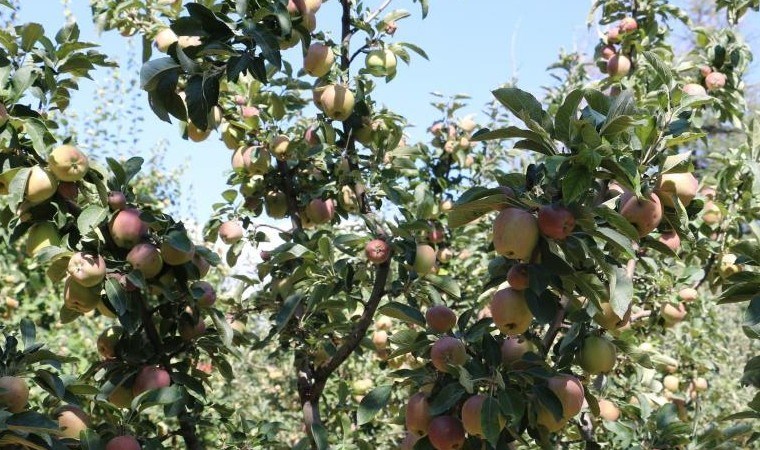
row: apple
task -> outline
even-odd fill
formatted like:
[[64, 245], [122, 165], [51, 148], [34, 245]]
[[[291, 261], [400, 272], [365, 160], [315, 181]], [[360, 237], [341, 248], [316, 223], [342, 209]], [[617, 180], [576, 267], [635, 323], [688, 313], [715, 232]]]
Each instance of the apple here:
[[354, 189], [350, 186], [344, 184], [341, 189], [340, 203], [345, 210], [350, 213], [358, 213], [360, 209], [359, 206], [359, 201], [356, 193]]
[[534, 345], [527, 339], [521, 336], [517, 336], [515, 337], [507, 337], [503, 342], [501, 346], [501, 351], [502, 363], [506, 366], [514, 366], [519, 369], [519, 364], [517, 364], [527, 352], [535, 351]]
[[638, 24], [636, 20], [632, 17], [624, 17], [620, 22], [618, 26], [620, 32], [625, 33], [634, 31], [638, 29]]
[[89, 161], [86, 155], [72, 145], [61, 145], [53, 150], [48, 157], [49, 169], [59, 181], [76, 182], [84, 178], [89, 169]]
[[77, 198], [79, 193], [79, 189], [76, 183], [72, 182], [60, 182], [57, 189], [58, 194], [65, 199], [70, 201], [75, 202]]
[[99, 284], [105, 279], [106, 271], [106, 263], [102, 256], [90, 253], [76, 252], [69, 260], [67, 267], [68, 274], [79, 284], [85, 287], [93, 287]]
[[138, 373], [132, 387], [132, 392], [135, 397], [147, 391], [167, 387], [171, 384], [171, 378], [168, 372], [163, 368], [156, 366], [144, 366]]
[[533, 319], [533, 315], [529, 308], [523, 292], [510, 288], [506, 288], [495, 292], [489, 306], [494, 324], [503, 333], [508, 336], [514, 336], [522, 334], [527, 331]]
[[684, 320], [686, 316], [687, 312], [684, 305], [682, 303], [674, 304], [669, 303], [665, 303], [661, 305], [660, 315], [664, 320], [666, 326], [672, 326]]
[[326, 85], [318, 85], [313, 88], [312, 93], [312, 99], [315, 105], [320, 111], [324, 111], [324, 105], [321, 98], [328, 86]]
[[381, 316], [376, 320], [374, 324], [374, 328], [377, 330], [390, 330], [393, 325], [393, 322], [391, 318], [386, 316]]
[[52, 173], [38, 165], [35, 165], [30, 169], [24, 198], [32, 204], [39, 204], [51, 198], [56, 192], [58, 185], [58, 181]]
[[201, 142], [208, 138], [211, 132], [211, 126], [207, 129], [201, 129], [191, 122], [188, 121], [187, 126], [187, 136], [191, 141], [196, 142]]
[[604, 60], [608, 60], [618, 53], [614, 45], [610, 44], [607, 44], [602, 48], [601, 53], [602, 57]]
[[453, 202], [449, 199], [448, 199], [441, 202], [440, 207], [441, 211], [446, 212], [450, 211], [452, 210], [454, 206]]
[[735, 254], [728, 253], [721, 256], [719, 267], [719, 272], [722, 278], [727, 278], [733, 275], [742, 271], [742, 267], [736, 264], [737, 258]]
[[163, 267], [163, 260], [161, 254], [157, 248], [151, 244], [145, 243], [140, 243], [132, 248], [127, 255], [126, 259], [132, 266], [133, 270], [140, 270], [146, 279], [154, 277], [160, 273]]
[[727, 79], [726, 75], [720, 72], [712, 72], [705, 77], [705, 86], [708, 91], [713, 91], [721, 89], [725, 86]]
[[194, 299], [195, 299], [197, 305], [202, 308], [210, 308], [215, 302], [217, 296], [214, 287], [209, 283], [205, 281], [195, 281], [190, 286], [190, 290]]
[[375, 349], [379, 351], [387, 348], [388, 339], [388, 335], [387, 331], [383, 330], [377, 330], [373, 332], [372, 341], [375, 347]]
[[140, 218], [140, 211], [130, 208], [119, 211], [115, 214], [109, 224], [109, 229], [112, 239], [118, 247], [125, 248], [131, 248], [138, 244], [148, 232], [148, 226]]
[[679, 235], [673, 230], [666, 232], [662, 233], [659, 239], [660, 242], [664, 244], [673, 251], [676, 252], [680, 249], [681, 244], [681, 240]]
[[593, 318], [596, 323], [606, 330], [610, 331], [614, 331], [623, 327], [630, 322], [631, 308], [628, 309], [622, 318], [615, 313], [610, 303], [608, 302], [601, 302], [601, 311], [596, 313]]
[[288, 207], [286, 194], [279, 190], [270, 190], [265, 196], [265, 208], [268, 216], [276, 219], [283, 218], [287, 215]]
[[117, 436], [107, 442], [105, 450], [141, 450], [141, 447], [138, 441], [133, 436], [125, 435]]
[[432, 418], [429, 410], [430, 406], [425, 394], [420, 391], [409, 398], [406, 406], [405, 415], [405, 422], [406, 428], [409, 432], [419, 436], [427, 434], [428, 427]]
[[620, 54], [616, 54], [610, 58], [607, 62], [607, 74], [614, 78], [621, 78], [629, 74], [631, 67], [631, 60], [627, 56]]
[[722, 211], [712, 200], [708, 200], [705, 204], [702, 214], [702, 221], [708, 225], [713, 226], [721, 222], [722, 218]]
[[57, 228], [51, 222], [39, 222], [34, 224], [29, 229], [26, 244], [26, 254], [31, 257], [35, 256], [45, 248], [52, 246], [59, 246], [62, 241]]
[[528, 265], [520, 263], [512, 266], [507, 274], [507, 281], [512, 289], [520, 291], [524, 290], [530, 287], [529, 280]]
[[191, 262], [197, 269], [199, 273], [199, 277], [201, 278], [205, 277], [208, 273], [210, 269], [210, 263], [198, 252], [196, 252]]
[[59, 409], [57, 413], [58, 424], [61, 431], [61, 436], [65, 438], [74, 439], [79, 439], [80, 433], [89, 427], [90, 421], [89, 417], [80, 408], [68, 405]]
[[327, 86], [319, 99], [326, 116], [334, 120], [344, 121], [350, 116], [353, 111], [355, 103], [354, 93], [348, 87], [338, 84], [333, 84]]
[[575, 218], [570, 210], [563, 206], [559, 205], [553, 205], [549, 206], [543, 206], [539, 209], [537, 222], [540, 232], [545, 236], [551, 239], [563, 240], [570, 235], [575, 227]]
[[95, 309], [101, 299], [99, 290], [82, 286], [75, 281], [69, 276], [64, 283], [64, 304], [68, 309], [79, 312], [83, 314], [91, 311]]
[[97, 338], [97, 349], [100, 356], [104, 359], [114, 358], [116, 355], [116, 350], [115, 348], [122, 335], [124, 330], [121, 326], [112, 326], [103, 331]]
[[614, 27], [609, 29], [606, 33], [606, 38], [608, 43], [615, 43], [619, 42], [619, 36], [620, 32], [619, 27]]
[[220, 238], [224, 243], [228, 245], [232, 245], [240, 241], [243, 237], [244, 231], [242, 225], [236, 220], [231, 220], [221, 224], [218, 230], [218, 234]]
[[269, 146], [270, 150], [277, 160], [283, 161], [287, 160], [290, 156], [290, 152], [291, 142], [288, 136], [284, 135], [276, 135], [271, 141]]
[[191, 244], [186, 248], [179, 248], [172, 244], [172, 243], [169, 239], [165, 239], [161, 245], [161, 255], [164, 263], [174, 266], [179, 266], [191, 261], [195, 253], [195, 247]]
[[410, 432], [406, 432], [401, 442], [400, 442], [397, 450], [413, 450], [415, 445], [420, 438], [419, 436]]
[[23, 411], [26, 407], [29, 396], [29, 389], [24, 379], [19, 377], [7, 375], [0, 377], [0, 406], [15, 414]]
[[698, 392], [703, 392], [707, 390], [709, 386], [707, 381], [705, 378], [699, 377], [694, 380], [694, 389]]
[[202, 45], [202, 41], [200, 36], [191, 36], [183, 35], [178, 37], [177, 45], [182, 49], [190, 47], [196, 47]]
[[429, 245], [424, 244], [416, 246], [416, 250], [413, 266], [414, 271], [420, 276], [426, 275], [432, 272], [436, 261], [436, 251]]
[[320, 198], [316, 198], [311, 200], [305, 209], [305, 216], [313, 223], [318, 225], [330, 222], [333, 219], [335, 206], [332, 199], [323, 200]]
[[367, 53], [365, 60], [365, 68], [368, 73], [374, 76], [379, 77], [391, 76], [395, 75], [397, 68], [397, 59], [395, 54], [390, 50], [375, 49]]
[[310, 147], [315, 147], [321, 143], [320, 139], [317, 133], [318, 129], [318, 125], [314, 125], [306, 128], [304, 132], [304, 139]]
[[[297, 12], [303, 15], [311, 14], [315, 14], [320, 8], [323, 0], [293, 0], [293, 3], [296, 8]], [[289, 12], [291, 7], [289, 1], [288, 8]]]
[[202, 336], [206, 331], [206, 325], [202, 318], [194, 318], [191, 314], [183, 313], [180, 317], [179, 322], [178, 331], [181, 338], [185, 341], [191, 341], [196, 338]]
[[692, 302], [698, 299], [698, 292], [695, 288], [687, 287], [680, 290], [679, 289], [678, 296], [681, 301], [688, 302]]
[[534, 216], [530, 213], [524, 210], [515, 208], [506, 208], [500, 212], [493, 224], [493, 244], [497, 254], [513, 259], [522, 260], [529, 260], [538, 242], [539, 234], [538, 224]]
[[597, 336], [589, 336], [584, 339], [577, 357], [578, 363], [587, 373], [594, 375], [604, 373], [609, 373], [614, 367], [616, 362], [617, 350], [614, 344], [605, 338]]
[[686, 173], [672, 173], [664, 174], [659, 177], [657, 187], [655, 191], [661, 201], [662, 205], [669, 207], [674, 207], [673, 197], [677, 196], [684, 207], [688, 206], [696, 196], [699, 183], [692, 173], [684, 172]]
[[691, 96], [704, 96], [708, 94], [705, 89], [702, 85], [694, 83], [688, 83], [681, 89], [685, 94]]
[[598, 402], [599, 409], [600, 411], [599, 416], [603, 419], [609, 421], [617, 421], [619, 418], [621, 413], [619, 408], [612, 402], [606, 399], [600, 399]]
[[172, 44], [178, 41], [178, 37], [171, 29], [167, 27], [158, 32], [156, 36], [154, 41], [155, 45], [159, 52], [166, 53], [171, 45]]
[[547, 384], [548, 388], [558, 397], [562, 406], [563, 412], [561, 420], [557, 420], [551, 412], [542, 405], [539, 405], [537, 417], [537, 423], [546, 428], [551, 432], [555, 432], [564, 427], [568, 420], [578, 414], [582, 408], [585, 399], [583, 386], [577, 378], [571, 375], [563, 374], [558, 374], [548, 379]]
[[387, 242], [381, 239], [374, 239], [365, 245], [365, 254], [368, 260], [373, 264], [377, 265], [385, 263], [389, 259], [391, 250]]
[[449, 336], [443, 336], [432, 345], [430, 353], [431, 360], [435, 368], [439, 371], [444, 373], [449, 371], [449, 366], [462, 366], [467, 360], [467, 355], [464, 343], [459, 339]]
[[114, 319], [118, 317], [117, 316], [115, 312], [113, 311], [101, 300], [96, 307], [96, 310], [102, 315], [106, 317]]
[[[270, 156], [269, 151], [261, 147], [253, 146], [241, 147], [234, 151], [231, 160], [232, 169], [236, 172], [251, 175], [263, 175], [269, 170]], [[258, 157], [254, 156], [258, 153]]]
[[461, 422], [457, 418], [450, 416], [437, 416], [430, 423], [428, 431], [428, 438], [433, 447], [437, 450], [457, 450], [463, 447], [465, 440], [465, 430]]
[[672, 375], [666, 375], [663, 379], [662, 383], [665, 388], [666, 389], [671, 392], [676, 392], [679, 390], [680, 382], [679, 377]]
[[335, 56], [331, 47], [322, 43], [312, 43], [308, 49], [304, 58], [304, 70], [310, 75], [318, 78], [324, 76], [330, 72], [335, 60]]
[[119, 385], [111, 391], [107, 398], [110, 403], [119, 408], [125, 409], [126, 408], [130, 408], [133, 397], [132, 391], [128, 388], [122, 385]]
[[112, 211], [117, 211], [125, 209], [127, 205], [126, 197], [123, 192], [117, 191], [109, 191], [107, 201], [109, 206]]
[[451, 330], [456, 324], [457, 316], [451, 309], [444, 305], [436, 305], [427, 309], [425, 316], [428, 327], [436, 333], [445, 333]]
[[469, 435], [476, 436], [481, 438], [485, 438], [482, 427], [482, 412], [483, 404], [487, 399], [486, 395], [478, 394], [468, 398], [462, 406], [461, 411], [462, 423], [465, 430]]
[[663, 213], [662, 207], [660, 199], [656, 193], [649, 194], [648, 198], [640, 198], [634, 195], [630, 192], [625, 192], [620, 199], [620, 214], [628, 220], [638, 231], [640, 237], [644, 237], [654, 230], [659, 224], [662, 219]]

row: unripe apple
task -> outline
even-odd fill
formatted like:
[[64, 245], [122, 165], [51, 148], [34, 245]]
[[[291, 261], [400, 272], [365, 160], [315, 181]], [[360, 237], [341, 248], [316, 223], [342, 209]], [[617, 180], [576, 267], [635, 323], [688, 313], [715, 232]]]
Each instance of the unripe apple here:
[[309, 14], [305, 14], [302, 16], [303, 22], [303, 26], [311, 33], [315, 31], [317, 22], [316, 15], [317, 14], [311, 13], [307, 13]]
[[678, 392], [680, 385], [680, 381], [678, 377], [673, 375], [666, 375], [663, 379], [662, 383], [663, 383], [664, 388], [671, 392]]
[[59, 181], [76, 182], [82, 180], [89, 169], [89, 161], [86, 155], [72, 145], [62, 145], [56, 148], [49, 154], [48, 159], [49, 168]]
[[[232, 169], [236, 172], [251, 175], [264, 174], [268, 171], [270, 159], [270, 154], [266, 149], [253, 146], [241, 147], [234, 151], [231, 160]], [[257, 151], [258, 157], [255, 156]]]
[[91, 311], [95, 309], [101, 299], [99, 290], [82, 286], [70, 277], [66, 279], [64, 287], [64, 304], [68, 309], [79, 312], [83, 314]]
[[346, 86], [337, 84], [327, 85], [320, 97], [320, 102], [323, 108], [325, 115], [334, 120], [344, 121], [350, 116], [354, 108], [355, 100], [353, 92]]
[[289, 37], [284, 37], [279, 39], [279, 46], [280, 50], [286, 50], [294, 47], [300, 42], [301, 38], [301, 34], [295, 29], [291, 29], [291, 33]]
[[420, 277], [428, 274], [432, 271], [436, 261], [436, 250], [427, 244], [417, 245], [414, 259], [413, 268]]
[[[293, 0], [298, 12], [303, 15], [312, 14], [316, 13], [320, 8], [323, 0]], [[290, 8], [290, 5], [287, 6]]]
[[359, 200], [355, 191], [351, 186], [343, 185], [341, 189], [340, 203], [345, 210], [350, 213], [358, 213], [360, 209], [359, 206]]
[[125, 209], [127, 205], [127, 201], [125, 196], [123, 192], [117, 191], [110, 191], [108, 194], [108, 199], [107, 199], [109, 206], [112, 211], [117, 211]]
[[607, 74], [614, 78], [621, 78], [629, 74], [631, 67], [631, 63], [630, 59], [626, 55], [618, 54], [613, 56], [608, 60], [607, 65]]
[[537, 419], [537, 423], [545, 427], [551, 432], [555, 432], [564, 427], [568, 420], [578, 414], [582, 408], [584, 400], [584, 390], [582, 385], [576, 377], [564, 374], [560, 374], [554, 376], [547, 381], [547, 387], [559, 398], [563, 410], [562, 419], [558, 421], [550, 411], [542, 405], [539, 405]]
[[161, 245], [161, 255], [164, 263], [174, 266], [179, 266], [191, 261], [195, 253], [195, 248], [191, 243], [189, 248], [177, 248], [169, 239], [165, 239]]
[[419, 392], [410, 397], [406, 405], [405, 416], [405, 422], [406, 428], [409, 432], [419, 436], [427, 434], [428, 428], [432, 418], [430, 412], [430, 406], [425, 393]]
[[130, 389], [122, 385], [119, 385], [111, 391], [111, 392], [108, 396], [108, 401], [115, 406], [123, 409], [130, 408], [133, 397], [133, 395]]
[[476, 436], [481, 438], [485, 437], [483, 433], [482, 424], [482, 411], [483, 405], [487, 398], [485, 395], [479, 394], [470, 397], [463, 403], [461, 410], [462, 423], [464, 428], [469, 435]]
[[663, 212], [660, 199], [656, 193], [651, 193], [648, 198], [640, 198], [627, 191], [622, 196], [620, 200], [620, 214], [628, 220], [638, 231], [640, 237], [644, 237], [654, 230], [659, 224], [662, 219]]
[[737, 258], [735, 254], [728, 253], [721, 256], [719, 267], [719, 272], [722, 278], [726, 278], [730, 277], [730, 276], [742, 271], [742, 267], [736, 264]]
[[112, 326], [103, 331], [98, 337], [97, 342], [97, 349], [100, 356], [104, 359], [114, 358], [116, 355], [116, 350], [115, 348], [122, 335], [124, 330], [121, 326]]
[[681, 89], [685, 94], [691, 96], [704, 96], [708, 94], [705, 89], [702, 85], [694, 83], [688, 83]]
[[687, 287], [680, 290], [679, 289], [678, 296], [681, 301], [688, 302], [692, 302], [698, 299], [698, 292], [695, 288]]
[[430, 357], [433, 364], [436, 369], [441, 372], [449, 372], [449, 366], [462, 366], [467, 360], [467, 355], [464, 343], [459, 339], [449, 336], [443, 336], [432, 345], [430, 353]]
[[197, 269], [199, 273], [199, 277], [201, 278], [205, 277], [208, 273], [210, 269], [210, 264], [200, 253], [196, 252], [191, 261]]
[[180, 317], [179, 322], [178, 331], [181, 338], [185, 341], [191, 341], [196, 338], [203, 335], [206, 331], [206, 325], [202, 318], [195, 319], [191, 314], [183, 313]]
[[312, 99], [315, 105], [320, 111], [324, 111], [324, 105], [321, 98], [328, 86], [324, 85], [316, 85], [312, 91]]
[[664, 174], [659, 177], [656, 192], [661, 201], [662, 205], [670, 207], [674, 207], [673, 197], [677, 196], [681, 202], [686, 208], [696, 196], [698, 189], [699, 182], [693, 174], [687, 172], [685, 173], [672, 173]]
[[29, 396], [29, 389], [24, 379], [14, 376], [2, 376], [0, 379], [0, 407], [4, 408], [14, 414], [22, 412], [26, 407]]
[[589, 336], [584, 339], [578, 354], [578, 364], [587, 372], [594, 375], [602, 373], [609, 373], [614, 367], [616, 362], [617, 350], [614, 344], [605, 338], [597, 336]]
[[290, 147], [291, 141], [287, 136], [283, 135], [276, 135], [270, 143], [270, 150], [277, 160], [284, 161], [290, 158]]
[[365, 59], [365, 67], [368, 73], [377, 77], [382, 77], [395, 75], [397, 67], [397, 59], [395, 54], [389, 50], [376, 49], [369, 52]]
[[444, 305], [436, 305], [427, 309], [425, 316], [428, 328], [437, 333], [445, 333], [451, 330], [456, 324], [457, 316], [451, 309]]
[[173, 43], [177, 42], [178, 38], [176, 34], [169, 28], [164, 28], [156, 35], [155, 42], [156, 47], [160, 52], [165, 53], [167, 52], [169, 48]]
[[51, 222], [40, 222], [32, 225], [29, 229], [26, 244], [26, 254], [31, 257], [35, 256], [45, 248], [52, 246], [59, 246], [61, 239], [57, 228]]
[[190, 140], [194, 142], [201, 142], [207, 139], [211, 132], [211, 127], [205, 130], [201, 129], [191, 122], [187, 122], [187, 135]]
[[106, 269], [105, 261], [102, 256], [89, 253], [77, 252], [70, 259], [67, 267], [67, 271], [74, 280], [81, 285], [87, 287], [92, 287], [97, 285], [105, 279]]
[[431, 443], [436, 450], [457, 450], [463, 447], [465, 440], [465, 431], [460, 421], [454, 417], [450, 416], [437, 416], [431, 422], [428, 431], [428, 437]]
[[522, 334], [528, 330], [533, 319], [533, 315], [529, 308], [523, 292], [510, 288], [506, 288], [495, 292], [489, 306], [495, 326], [503, 333], [508, 336], [514, 336]]
[[666, 232], [662, 233], [659, 239], [660, 242], [664, 244], [673, 251], [676, 252], [680, 249], [681, 244], [681, 240], [679, 235], [673, 230]]
[[38, 165], [34, 165], [30, 170], [25, 192], [24, 198], [32, 204], [39, 204], [51, 198], [55, 193], [59, 183], [52, 173]]
[[706, 379], [701, 377], [699, 377], [694, 380], [694, 389], [698, 392], [703, 392], [707, 390], [709, 386], [708, 387], [708, 383]]
[[674, 304], [669, 303], [665, 303], [661, 305], [660, 316], [664, 319], [666, 326], [672, 326], [684, 320], [686, 316], [687, 312], [684, 305], [682, 303]]
[[361, 396], [366, 394], [371, 389], [374, 384], [372, 380], [367, 378], [363, 378], [365, 379], [360, 379], [353, 382], [351, 386], [352, 393], [357, 396]]
[[267, 193], [265, 197], [265, 208], [268, 216], [277, 219], [285, 217], [287, 213], [288, 208], [286, 195], [282, 191], [276, 190], [272, 190]]
[[712, 72], [705, 77], [705, 86], [708, 91], [713, 91], [721, 89], [725, 86], [727, 79], [726, 75], [720, 72]]
[[88, 428], [90, 423], [90, 419], [80, 408], [73, 406], [66, 406], [59, 409], [57, 413], [58, 424], [61, 431], [61, 436], [65, 438], [74, 439], [78, 440], [81, 432]]
[[105, 450], [141, 450], [141, 447], [138, 441], [133, 436], [125, 435], [115, 437], [109, 441], [106, 446]]
[[148, 232], [148, 226], [140, 218], [140, 212], [136, 209], [129, 209], [120, 210], [113, 217], [109, 224], [109, 230], [112, 238], [118, 247], [125, 248], [131, 248], [138, 244]]
[[305, 209], [305, 216], [313, 223], [318, 225], [330, 222], [333, 219], [335, 206], [332, 199], [323, 200], [320, 198], [316, 198], [311, 200]]
[[529, 288], [530, 283], [528, 269], [528, 265], [520, 263], [512, 266], [507, 274], [507, 280], [511, 288], [515, 290], [521, 291]]
[[420, 438], [419, 436], [410, 432], [406, 432], [401, 442], [400, 442], [397, 450], [413, 450], [415, 445]]
[[189, 286], [193, 297], [196, 301], [197, 305], [202, 308], [210, 308], [215, 302], [217, 296], [214, 287], [209, 283], [205, 281], [196, 281]]
[[151, 244], [145, 243], [141, 243], [133, 247], [127, 255], [126, 260], [131, 264], [133, 269], [140, 270], [146, 279], [154, 277], [160, 273], [163, 267], [163, 260], [159, 251], [156, 247]]
[[551, 239], [563, 240], [570, 235], [575, 227], [575, 218], [570, 210], [563, 206], [559, 205], [552, 205], [550, 206], [543, 206], [539, 209], [538, 214], [537, 222], [540, 232], [545, 236]]
[[497, 254], [513, 259], [522, 260], [529, 260], [538, 242], [539, 234], [538, 224], [534, 216], [530, 213], [524, 210], [515, 208], [506, 208], [500, 212], [493, 224], [493, 244]]
[[304, 70], [310, 75], [316, 77], [322, 77], [329, 73], [335, 61], [335, 57], [331, 47], [322, 43], [313, 43], [309, 48], [304, 58]]
[[219, 237], [224, 243], [228, 245], [232, 245], [238, 242], [243, 238], [244, 231], [242, 225], [236, 220], [230, 220], [220, 225], [218, 232]]
[[387, 261], [390, 255], [390, 247], [387, 242], [381, 239], [372, 239], [365, 247], [365, 254], [368, 260], [372, 263], [378, 265], [383, 263]]
[[708, 225], [712, 226], [717, 224], [721, 222], [722, 218], [722, 211], [712, 200], [708, 200], [705, 204], [702, 214], [702, 220]]
[[599, 416], [603, 419], [609, 421], [617, 421], [620, 416], [620, 409], [612, 402], [603, 398], [598, 401], [599, 410], [600, 410]]
[[384, 330], [377, 330], [373, 332], [372, 341], [374, 345], [376, 350], [383, 350], [387, 348], [388, 338], [388, 333]]
[[618, 26], [620, 32], [625, 33], [634, 31], [638, 29], [638, 24], [636, 20], [632, 17], [624, 17], [620, 22]]
[[513, 337], [507, 337], [503, 342], [501, 346], [501, 355], [503, 364], [507, 366], [511, 366], [521, 360], [526, 353], [536, 350], [535, 349], [534, 345], [528, 340], [521, 336], [517, 336]]
[[163, 368], [156, 366], [144, 366], [138, 373], [132, 387], [132, 392], [135, 397], [147, 391], [167, 387], [171, 384], [171, 378], [168, 372]]
[[601, 302], [601, 311], [596, 313], [593, 318], [596, 323], [606, 330], [610, 331], [614, 331], [627, 325], [630, 320], [631, 309], [629, 308], [621, 319], [614, 311], [610, 303], [608, 302]]
[[610, 44], [603, 46], [601, 53], [602, 57], [604, 60], [608, 60], [617, 54], [617, 51], [614, 45]]

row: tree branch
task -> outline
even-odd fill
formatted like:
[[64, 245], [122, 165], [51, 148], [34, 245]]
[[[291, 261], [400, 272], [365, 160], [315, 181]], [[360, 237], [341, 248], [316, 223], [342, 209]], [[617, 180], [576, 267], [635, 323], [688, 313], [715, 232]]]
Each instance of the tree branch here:
[[542, 344], [547, 353], [548, 353], [564, 321], [566, 314], [566, 306], [568, 299], [564, 296], [560, 301], [560, 307], [555, 316], [554, 320], [551, 325], [547, 333], [542, 341]]

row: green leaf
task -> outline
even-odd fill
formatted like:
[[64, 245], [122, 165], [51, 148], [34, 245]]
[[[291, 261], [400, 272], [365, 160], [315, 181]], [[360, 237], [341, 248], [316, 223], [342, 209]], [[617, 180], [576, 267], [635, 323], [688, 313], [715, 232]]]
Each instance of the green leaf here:
[[481, 424], [484, 436], [491, 445], [495, 447], [499, 438], [502, 427], [502, 418], [500, 412], [500, 408], [499, 404], [495, 398], [487, 396], [481, 408]]
[[639, 241], [639, 235], [637, 229], [624, 217], [616, 211], [605, 206], [599, 206], [594, 208], [594, 213], [604, 219], [613, 228], [632, 241]]
[[275, 318], [275, 325], [276, 333], [280, 333], [282, 331], [293, 316], [297, 307], [303, 298], [303, 294], [297, 293], [289, 296], [283, 303]]
[[8, 429], [22, 432], [47, 434], [57, 432], [59, 428], [57, 423], [46, 416], [33, 411], [26, 411], [16, 414], [14, 414], [5, 421], [5, 425]]
[[668, 84], [674, 79], [672, 71], [657, 55], [657, 54], [651, 51], [643, 51], [642, 54], [649, 64], [654, 70], [655, 74], [659, 77], [663, 84]]
[[86, 235], [99, 226], [108, 216], [108, 210], [102, 206], [96, 205], [89, 205], [82, 211], [77, 219], [77, 227], [82, 235]]
[[583, 97], [583, 89], [575, 89], [567, 95], [557, 111], [554, 120], [554, 138], [563, 142], [570, 146], [571, 137], [573, 126], [577, 116], [577, 110]]
[[750, 385], [760, 389], [760, 356], [755, 356], [746, 363], [744, 368], [744, 372], [740, 382], [744, 385]]
[[461, 198], [448, 214], [448, 224], [450, 228], [457, 228], [473, 221], [490, 212], [504, 209], [512, 205], [517, 205], [514, 199], [502, 192], [490, 195], [463, 203]]
[[424, 279], [439, 290], [445, 293], [454, 299], [459, 300], [461, 296], [461, 291], [459, 286], [455, 279], [451, 277], [445, 277], [429, 274]]
[[610, 284], [611, 291], [610, 294], [610, 303], [615, 314], [619, 317], [624, 317], [633, 299], [634, 292], [632, 276], [628, 273], [625, 267], [615, 267], [615, 282]]
[[266, 29], [254, 23], [245, 27], [244, 32], [254, 40], [261, 49], [264, 58], [278, 70], [280, 70], [282, 66], [282, 62], [277, 37]]
[[398, 319], [404, 322], [413, 324], [424, 327], [425, 325], [425, 318], [419, 310], [410, 306], [397, 302], [390, 302], [378, 308], [378, 313], [394, 318]]
[[591, 233], [592, 234], [604, 240], [613, 245], [626, 254], [627, 257], [632, 258], [636, 257], [632, 244], [632, 242], [630, 238], [612, 229], [604, 227], [600, 227]]
[[465, 393], [464, 387], [457, 382], [452, 382], [443, 387], [430, 402], [430, 415], [435, 416], [443, 413], [453, 407]]
[[35, 344], [36, 338], [36, 331], [34, 323], [28, 318], [23, 318], [20, 323], [19, 326], [21, 332], [23, 344], [25, 349], [30, 347]]
[[17, 33], [21, 35], [21, 48], [25, 51], [30, 51], [34, 45], [40, 38], [44, 36], [44, 29], [41, 24], [35, 23], [27, 23], [21, 27], [20, 33], [17, 29]]
[[211, 316], [216, 328], [219, 335], [220, 339], [225, 346], [230, 347], [232, 344], [234, 333], [230, 325], [227, 321], [223, 313], [216, 309], [212, 309]]
[[744, 321], [742, 327], [745, 334], [751, 339], [760, 339], [760, 296], [756, 296], [751, 300], [746, 312], [745, 310]]
[[357, 425], [360, 426], [370, 422], [376, 415], [379, 412], [387, 405], [391, 395], [392, 385], [381, 385], [369, 392], [361, 401], [357, 413]]
[[565, 203], [570, 203], [582, 197], [591, 187], [592, 174], [588, 169], [583, 166], [577, 165], [573, 165], [562, 180], [562, 185], [563, 199]]
[[105, 289], [107, 298], [109, 302], [114, 308], [115, 311], [118, 316], [123, 316], [127, 311], [127, 298], [125, 290], [119, 282], [113, 278], [108, 278], [105, 283]]
[[660, 171], [663, 174], [674, 172], [684, 172], [688, 170], [688, 166], [691, 156], [691, 152], [687, 152], [679, 154], [668, 156], [663, 163], [662, 167]]
[[149, 61], [142, 66], [140, 74], [140, 85], [143, 90], [148, 91], [154, 90], [158, 85], [161, 78], [167, 74], [174, 73], [179, 70], [180, 66], [175, 60], [170, 57], [165, 57], [150, 61]]
[[178, 385], [171, 386], [147, 391], [134, 398], [131, 404], [132, 409], [136, 411], [143, 411], [153, 406], [174, 404], [180, 402], [184, 402], [186, 399], [185, 389]]
[[311, 424], [311, 433], [314, 439], [316, 444], [317, 450], [329, 450], [328, 436], [326, 428], [319, 422], [315, 422]]
[[510, 110], [516, 117], [523, 119], [526, 117], [540, 124], [544, 123], [546, 117], [546, 113], [542, 108], [541, 104], [534, 96], [529, 93], [516, 88], [509, 87], [507, 88], [502, 88], [492, 91], [497, 100]]

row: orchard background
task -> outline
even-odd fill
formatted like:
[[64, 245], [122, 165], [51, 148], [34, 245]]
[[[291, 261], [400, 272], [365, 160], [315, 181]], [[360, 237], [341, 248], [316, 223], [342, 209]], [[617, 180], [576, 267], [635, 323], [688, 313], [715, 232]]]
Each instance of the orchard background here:
[[529, 5], [524, 24], [502, 2], [259, 0], [179, 2], [171, 0], [94, 0], [89, 3], [0, 1], [4, 27], [0, 33], [0, 222], [4, 343], [0, 355], [0, 447], [37, 449], [288, 448], [502, 449], [507, 448], [758, 448], [760, 409], [760, 227], [760, 132], [750, 44], [756, 39], [758, 0], [718, 0], [714, 2], [596, 1], [586, 16], [586, 2]]

